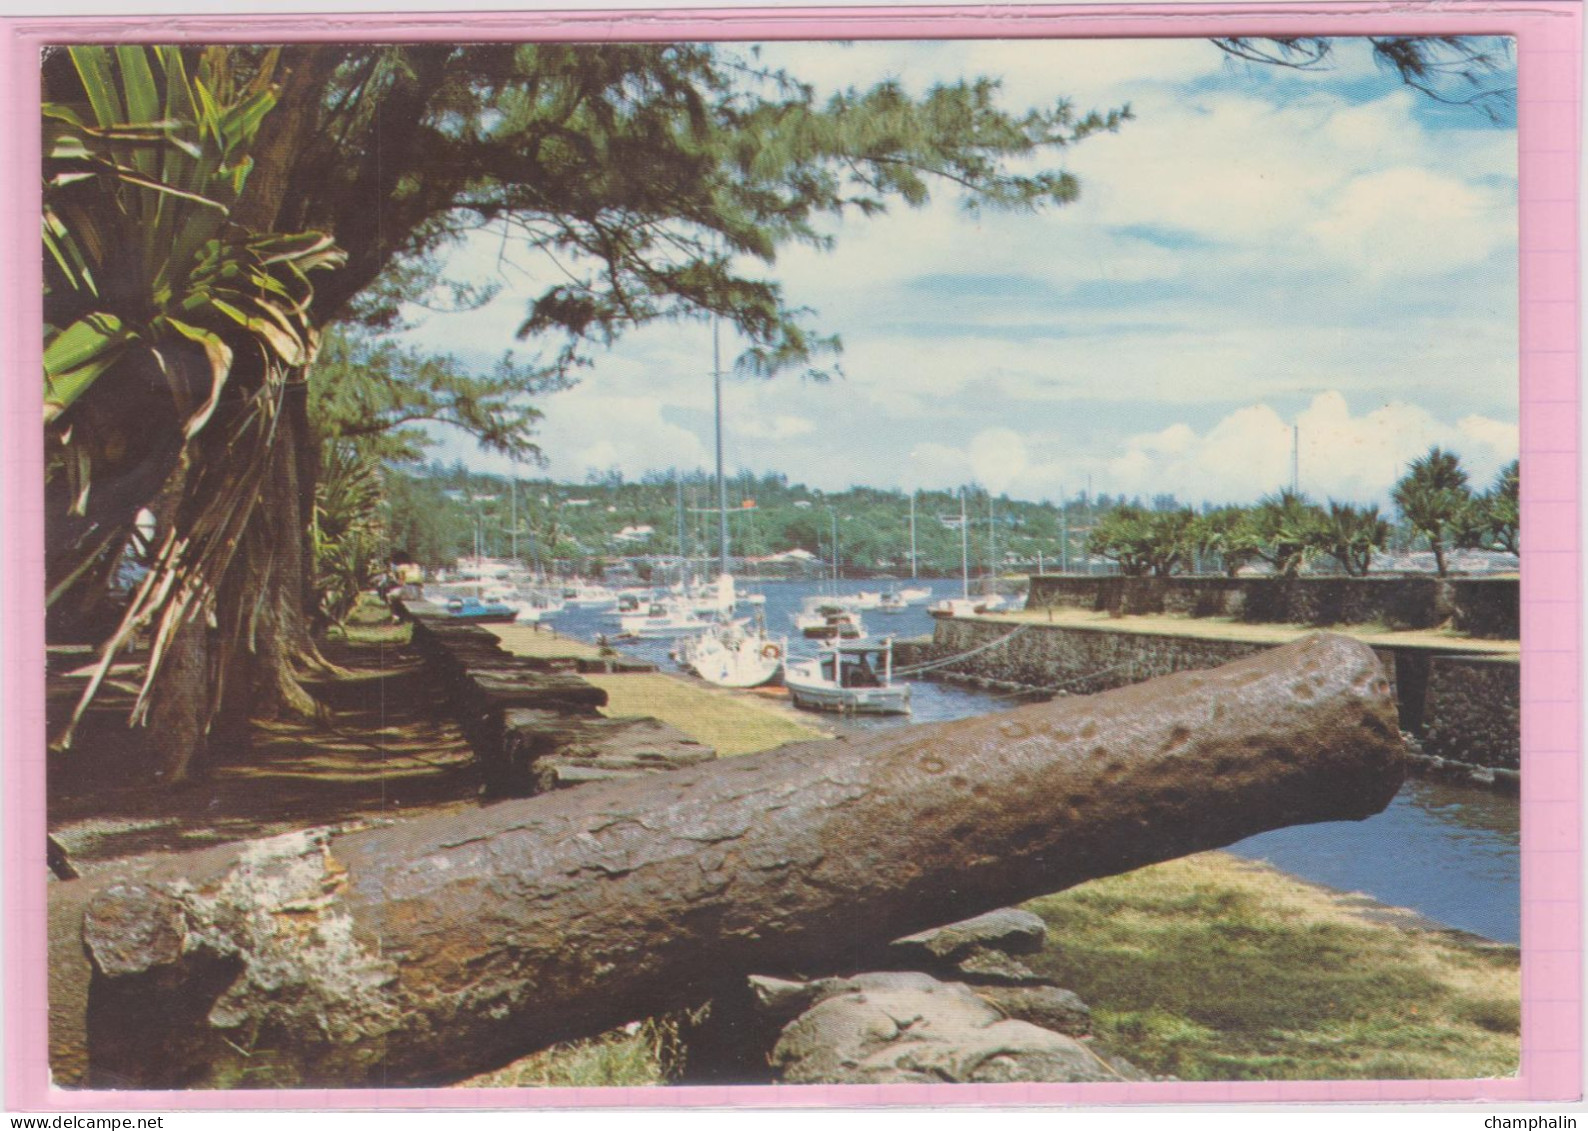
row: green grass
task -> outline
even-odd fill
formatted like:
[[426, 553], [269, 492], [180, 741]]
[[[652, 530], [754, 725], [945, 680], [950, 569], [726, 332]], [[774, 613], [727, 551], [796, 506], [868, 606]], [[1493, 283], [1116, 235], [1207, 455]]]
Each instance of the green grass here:
[[1028, 961], [1093, 1005], [1098, 1039], [1152, 1073], [1196, 1080], [1395, 1078], [1480, 1078], [1514, 1074], [1519, 1064], [1519, 972], [1514, 949], [1482, 946], [1445, 932], [1413, 930], [1374, 920], [1331, 893], [1222, 854], [1205, 854], [1098, 881], [1027, 904], [1050, 924], [1049, 947]]
[[754, 753], [789, 743], [827, 737], [824, 733], [792, 716], [792, 712], [772, 702], [763, 702], [748, 695], [711, 688], [663, 674], [585, 675], [586, 680], [608, 691], [609, 701], [603, 712], [612, 717], [652, 716], [674, 726], [716, 750], [719, 756]]
[[633, 1032], [621, 1028], [591, 1039], [559, 1044], [519, 1060], [499, 1070], [463, 1081], [462, 1086], [484, 1088], [532, 1087], [601, 1087], [646, 1086], [665, 1083], [678, 1057], [676, 1026], [669, 1020], [647, 1020]]

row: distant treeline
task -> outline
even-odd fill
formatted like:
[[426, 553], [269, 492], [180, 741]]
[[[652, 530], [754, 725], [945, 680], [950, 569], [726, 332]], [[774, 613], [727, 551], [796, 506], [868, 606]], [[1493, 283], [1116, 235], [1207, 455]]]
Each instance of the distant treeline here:
[[[1394, 491], [1395, 514], [1280, 491], [1253, 506], [1186, 505], [1166, 493], [1149, 499], [1079, 494], [1059, 502], [1014, 499], [975, 488], [917, 491], [913, 497], [915, 574], [952, 577], [962, 570], [961, 513], [967, 517], [962, 543], [971, 572], [1099, 567], [1136, 575], [1234, 571], [1259, 562], [1284, 575], [1311, 568], [1365, 575], [1376, 552], [1432, 549], [1443, 573], [1446, 552], [1459, 546], [1516, 552], [1518, 476], [1513, 462], [1488, 491], [1472, 491], [1455, 455], [1435, 449], [1412, 463]], [[434, 570], [470, 553], [517, 558], [548, 571], [593, 572], [624, 559], [684, 556], [707, 559], [719, 553], [718, 499], [713, 475], [701, 470], [658, 470], [631, 482], [615, 471], [589, 475], [582, 484], [509, 478], [436, 462], [415, 471], [385, 471], [385, 528], [390, 549]], [[730, 553], [736, 559], [765, 559], [799, 550], [815, 559], [809, 569], [837, 566], [847, 576], [912, 574], [911, 494], [862, 486], [831, 493], [789, 482], [787, 475], [740, 473], [726, 481]]]

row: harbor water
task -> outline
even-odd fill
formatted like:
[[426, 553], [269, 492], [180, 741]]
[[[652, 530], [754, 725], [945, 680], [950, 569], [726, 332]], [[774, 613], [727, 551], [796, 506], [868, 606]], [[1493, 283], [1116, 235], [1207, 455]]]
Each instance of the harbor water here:
[[[1265, 862], [1305, 880], [1410, 909], [1435, 922], [1505, 943], [1520, 943], [1520, 889], [1519, 806], [1516, 797], [1469, 786], [1411, 778], [1384, 812], [1362, 822], [1335, 822], [1289, 827], [1246, 839], [1227, 849], [1236, 855]], [[821, 718], [826, 725], [847, 731], [942, 721], [1017, 707], [1030, 699], [975, 691], [941, 681], [914, 679], [911, 717]], [[803, 640], [790, 622], [806, 597], [835, 592], [833, 583], [769, 582], [741, 584], [740, 589], [765, 594], [764, 614], [769, 634], [788, 634], [789, 653], [795, 657], [814, 654], [819, 642]], [[603, 637], [620, 650], [670, 670], [670, 639], [618, 640], [616, 621], [595, 610], [569, 608], [548, 622], [559, 631], [591, 642]], [[933, 622], [923, 603], [896, 614], [863, 612], [868, 637], [929, 635]], [[933, 599], [961, 596], [960, 582], [904, 582], [934, 589]], [[889, 583], [839, 581], [837, 593], [886, 590]]]

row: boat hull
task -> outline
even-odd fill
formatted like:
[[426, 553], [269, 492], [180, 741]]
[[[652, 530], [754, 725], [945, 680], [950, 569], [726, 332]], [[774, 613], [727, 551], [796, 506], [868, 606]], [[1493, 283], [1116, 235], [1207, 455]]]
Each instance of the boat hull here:
[[795, 706], [806, 709], [847, 714], [910, 714], [910, 689], [906, 686], [878, 688], [841, 688], [803, 683], [785, 672], [785, 683]]

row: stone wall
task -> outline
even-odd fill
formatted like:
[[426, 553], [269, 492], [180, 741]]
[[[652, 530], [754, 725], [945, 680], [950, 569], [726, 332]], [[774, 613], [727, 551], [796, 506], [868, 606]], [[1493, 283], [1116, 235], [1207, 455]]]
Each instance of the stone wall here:
[[1425, 699], [1425, 730], [1422, 743], [1426, 754], [1458, 762], [1514, 770], [1520, 769], [1520, 666], [1517, 662], [1481, 657], [1435, 656], [1431, 661]]
[[1160, 614], [1231, 618], [1246, 622], [1322, 625], [1376, 623], [1399, 629], [1433, 628], [1447, 623], [1476, 637], [1517, 638], [1519, 621], [1519, 581], [1515, 578], [1473, 578], [1441, 579], [1429, 576], [1250, 578], [1039, 575], [1031, 578], [1029, 608], [1078, 608], [1117, 615]]
[[[895, 657], [901, 665], [935, 663], [973, 653], [934, 670], [937, 675], [1011, 690], [1020, 687], [1070, 694], [1089, 694], [1181, 671], [1214, 667], [1273, 647], [1267, 644], [1171, 635], [954, 618], [938, 621], [931, 642], [900, 642]], [[1397, 697], [1401, 729], [1419, 740], [1422, 754], [1433, 761], [1512, 772], [1520, 765], [1520, 664], [1513, 659], [1466, 655], [1427, 648], [1375, 648]]]

